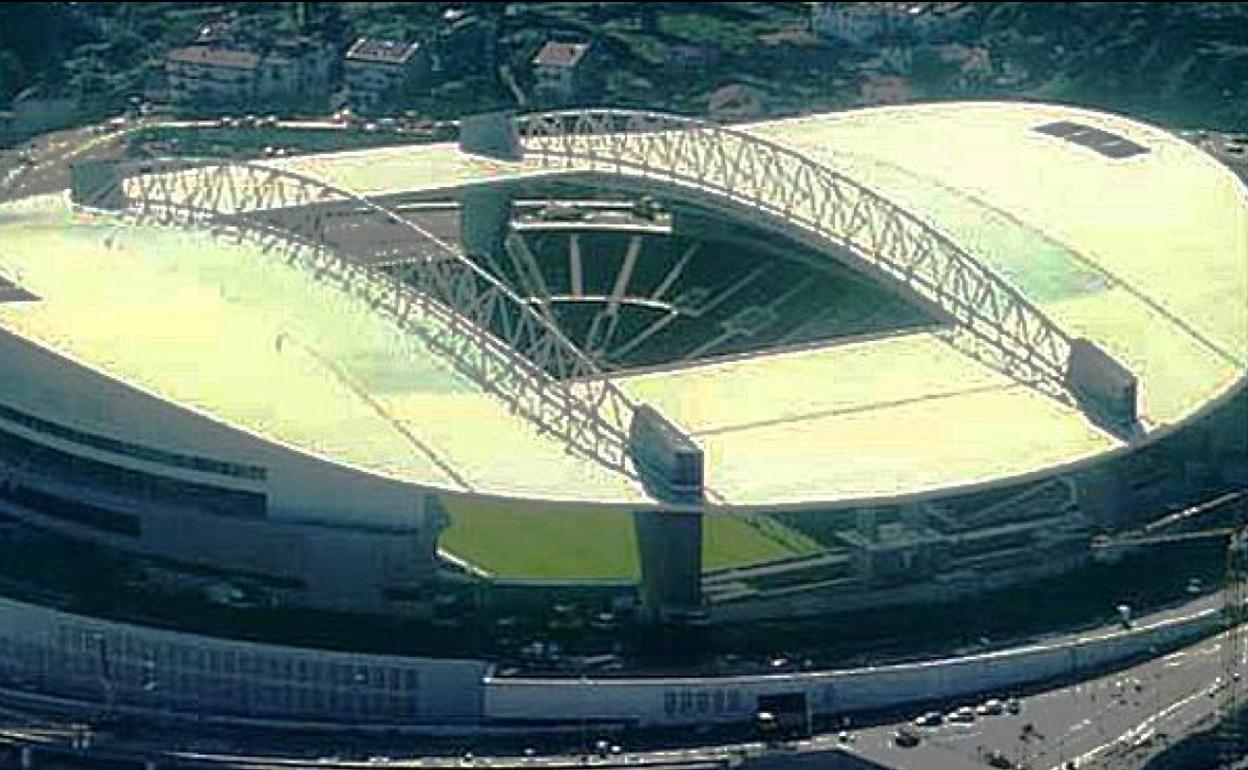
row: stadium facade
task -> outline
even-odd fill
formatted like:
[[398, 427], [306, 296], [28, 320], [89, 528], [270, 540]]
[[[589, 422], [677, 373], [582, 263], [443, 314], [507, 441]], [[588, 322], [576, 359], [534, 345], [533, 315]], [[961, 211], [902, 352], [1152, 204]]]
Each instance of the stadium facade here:
[[192, 160], [82, 164], [66, 194], [27, 198], [0, 206], [0, 462], [0, 509], [32, 525], [138, 556], [171, 573], [213, 574], [286, 605], [361, 612], [433, 614], [448, 583], [526, 590], [607, 585], [637, 596], [650, 621], [733, 621], [948, 599], [1072, 569], [1087, 562], [1093, 533], [1134, 527], [1162, 504], [1246, 483], [1244, 369], [1248, 351], [1248, 200], [1241, 180], [1172, 134], [1118, 116], [1050, 105], [986, 103], [884, 108], [726, 128], [670, 116], [607, 110], [467, 119], [458, 145], [405, 146], [256, 163]]

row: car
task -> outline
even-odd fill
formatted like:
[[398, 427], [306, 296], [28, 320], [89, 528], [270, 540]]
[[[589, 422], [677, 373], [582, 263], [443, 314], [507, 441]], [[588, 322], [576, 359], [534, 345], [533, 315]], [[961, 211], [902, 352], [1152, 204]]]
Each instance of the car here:
[[366, 133], [375, 133], [378, 131], [378, 127], [377, 123], [369, 121], [370, 122], [365, 122], [362, 126], [362, 130]]
[[1006, 702], [1006, 708], [1007, 712], [1013, 715], [1018, 715], [1021, 711], [1021, 701], [1017, 698], [1009, 698]]
[[985, 762], [991, 767], [1003, 770], [1010, 770], [1015, 767], [1014, 763], [999, 750], [993, 750], [988, 753], [985, 758]]
[[935, 727], [944, 723], [944, 715], [938, 711], [929, 711], [914, 719], [913, 724], [918, 727]]
[[970, 706], [963, 706], [946, 715], [945, 720], [951, 723], [971, 723], [975, 721], [976, 715], [976, 710]]
[[270, 114], [263, 119], [263, 125], [267, 127], [277, 127], [279, 120], [277, 116], [273, 114]]
[[1000, 699], [992, 698], [987, 700], [976, 708], [977, 715], [984, 716], [995, 716], [1003, 714], [1005, 710], [1005, 705]]
[[1223, 149], [1225, 153], [1233, 155], [1245, 155], [1245, 146], [1237, 144], [1229, 144], [1224, 145]]
[[903, 726], [895, 731], [893, 738], [895, 744], [900, 747], [905, 748], [912, 748], [918, 746], [921, 740], [919, 735], [907, 727]]

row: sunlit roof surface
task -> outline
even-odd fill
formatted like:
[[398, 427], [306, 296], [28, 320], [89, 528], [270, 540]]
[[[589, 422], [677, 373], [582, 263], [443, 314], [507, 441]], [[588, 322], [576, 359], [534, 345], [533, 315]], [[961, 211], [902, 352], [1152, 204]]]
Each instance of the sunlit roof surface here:
[[[645, 498], [635, 485], [564, 452], [417, 343], [405, 339], [353, 300], [249, 249], [152, 229], [125, 231], [111, 248], [102, 244], [107, 225], [69, 222], [62, 203], [45, 200], [0, 210], [0, 269], [22, 272], [23, 286], [43, 301], [0, 305], [0, 324], [117, 376], [275, 439], [381, 473], [441, 487], [504, 495], [633, 503]], [[1248, 344], [1248, 208], [1242, 185], [1214, 160], [1169, 134], [1120, 118], [1060, 107], [1014, 104], [943, 104], [868, 110], [755, 125], [747, 130], [794, 147], [851, 176], [934, 224], [1019, 289], [1065, 330], [1101, 344], [1140, 378], [1143, 416], [1150, 431], [1183, 421], [1242, 377]], [[688, 431], [707, 453], [707, 479], [722, 504], [762, 508], [893, 497], [985, 483], [1083, 460], [1123, 445], [1072, 409], [1023, 388], [953, 349], [929, 332], [849, 343], [617, 378], [629, 395], [656, 406]], [[280, 163], [355, 191], [376, 195], [448, 187], [535, 169], [464, 156], [452, 145], [425, 145], [296, 158]], [[1147, 148], [1145, 153], [1113, 158], [1034, 128], [1060, 121], [1079, 123]], [[284, 328], [299, 345], [276, 355], [273, 336]], [[424, 450], [393, 428], [393, 420], [406, 427]]]

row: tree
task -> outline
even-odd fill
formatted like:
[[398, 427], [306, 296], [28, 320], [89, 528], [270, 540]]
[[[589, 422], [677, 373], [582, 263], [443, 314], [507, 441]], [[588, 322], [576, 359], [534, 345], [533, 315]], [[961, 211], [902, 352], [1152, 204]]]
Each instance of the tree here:
[[27, 81], [25, 70], [21, 62], [13, 51], [0, 51], [0, 105], [6, 104], [19, 92], [25, 87]]

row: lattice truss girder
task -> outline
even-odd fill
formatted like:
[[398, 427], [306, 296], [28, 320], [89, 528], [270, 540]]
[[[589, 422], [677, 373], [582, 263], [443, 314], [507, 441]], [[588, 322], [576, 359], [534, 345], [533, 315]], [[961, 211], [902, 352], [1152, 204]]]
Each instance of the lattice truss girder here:
[[849, 178], [790, 149], [730, 128], [678, 116], [619, 110], [579, 110], [523, 116], [517, 120], [521, 148], [549, 167], [649, 177], [694, 188], [773, 216], [842, 247], [943, 310], [958, 322], [949, 338], [1007, 374], [1070, 404], [1074, 402], [1065, 383], [1071, 339], [1021, 294], [929, 224]]
[[[252, 163], [178, 160], [146, 163], [129, 170], [122, 182], [126, 213], [159, 224], [204, 228], [256, 243], [317, 275], [337, 282], [447, 358], [481, 387], [505, 399], [514, 410], [563, 442], [568, 450], [590, 458], [614, 471], [635, 476], [628, 453], [628, 430], [634, 407], [627, 397], [580, 351], [530, 305], [458, 251], [400, 215], [353, 194], [299, 174]], [[373, 237], [352, 238], [334, 227], [344, 205], [351, 207], [354, 226], [368, 228]], [[389, 257], [390, 273], [369, 264], [381, 250]]]

